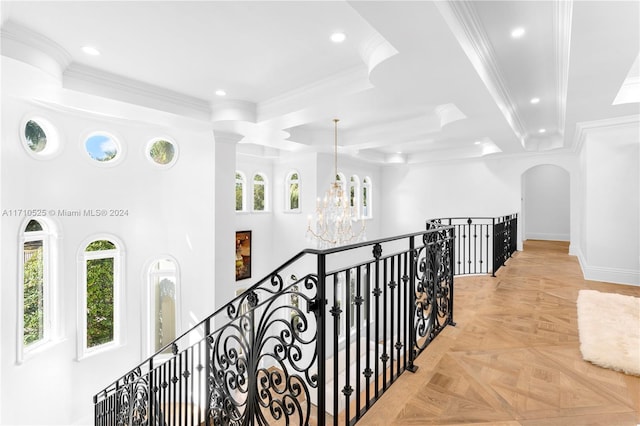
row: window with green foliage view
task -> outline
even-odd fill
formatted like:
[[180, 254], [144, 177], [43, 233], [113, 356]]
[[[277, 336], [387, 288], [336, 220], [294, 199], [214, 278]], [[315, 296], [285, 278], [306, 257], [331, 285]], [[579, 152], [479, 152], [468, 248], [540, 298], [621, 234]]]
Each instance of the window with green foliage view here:
[[371, 201], [371, 180], [369, 177], [365, 177], [363, 181], [362, 194], [362, 216], [365, 218], [372, 218]]
[[86, 284], [86, 347], [90, 348], [114, 341], [115, 335], [115, 259], [115, 244], [107, 240], [98, 240], [89, 244], [85, 250]]
[[236, 204], [235, 211], [245, 211], [245, 201], [246, 197], [245, 196], [246, 180], [243, 174], [239, 172], [236, 172], [235, 198], [235, 206]]
[[48, 337], [49, 319], [49, 284], [46, 272], [47, 233], [40, 222], [36, 220], [30, 220], [25, 227], [23, 236], [24, 240], [22, 248], [22, 274], [23, 278], [22, 297], [23, 332], [22, 338], [24, 347], [36, 344], [43, 341]]
[[253, 182], [254, 202], [254, 211], [265, 211], [265, 178], [260, 174], [255, 174]]
[[44, 150], [46, 146], [47, 142], [47, 138], [45, 133], [41, 126], [37, 122], [33, 120], [29, 120], [25, 126], [25, 137], [27, 141], [28, 147], [34, 152], [40, 152]]
[[287, 194], [287, 210], [298, 210], [300, 207], [299, 202], [300, 190], [299, 177], [298, 173], [293, 172], [288, 175], [286, 186]]
[[25, 242], [24, 247], [24, 270], [23, 307], [23, 333], [25, 346], [42, 340], [44, 336], [44, 281], [43, 240]]
[[160, 139], [153, 142], [149, 150], [149, 155], [152, 160], [156, 163], [160, 165], [166, 165], [170, 164], [174, 160], [175, 154], [175, 148], [173, 144], [169, 141]]

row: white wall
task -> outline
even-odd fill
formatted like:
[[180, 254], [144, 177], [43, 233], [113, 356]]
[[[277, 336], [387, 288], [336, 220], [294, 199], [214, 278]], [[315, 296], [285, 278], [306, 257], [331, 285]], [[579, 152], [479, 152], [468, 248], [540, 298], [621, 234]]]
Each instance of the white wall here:
[[[397, 165], [384, 168], [382, 189], [384, 196], [382, 219], [385, 233], [391, 235], [411, 232], [424, 228], [426, 219], [437, 217], [494, 217], [514, 213], [520, 213], [522, 193], [521, 176], [527, 169], [543, 164], [553, 164], [569, 171], [570, 176], [577, 176], [577, 161], [574, 155], [547, 153], [497, 158], [491, 157], [463, 161]], [[574, 210], [572, 210], [570, 235], [572, 240], [577, 237], [577, 229], [574, 225]], [[522, 229], [518, 230], [518, 249], [522, 250]], [[578, 201], [571, 188], [571, 204]]]
[[520, 206], [519, 171], [509, 165], [513, 162], [508, 160], [504, 163], [500, 160], [469, 160], [471, 161], [400, 165], [388, 167], [383, 172], [383, 191], [385, 198], [382, 218], [387, 233], [395, 234], [411, 232], [425, 228], [425, 220], [436, 217], [496, 216], [519, 212]]
[[557, 166], [545, 164], [533, 167], [525, 172], [522, 177], [523, 185], [523, 211], [522, 218], [524, 222], [524, 239], [570, 241], [570, 191], [569, 173], [563, 169]]
[[[2, 269], [2, 323], [0, 328], [2, 424], [70, 424], [84, 418], [89, 424], [92, 414], [92, 395], [141, 361], [143, 357], [143, 330], [148, 321], [144, 316], [145, 268], [152, 259], [169, 253], [179, 264], [183, 306], [181, 323], [185, 327], [213, 310], [214, 262], [203, 260], [214, 259], [213, 194], [214, 169], [213, 136], [204, 126], [191, 122], [182, 124], [172, 116], [112, 102], [102, 111], [99, 99], [61, 92], [55, 82], [29, 66], [3, 58], [2, 107], [1, 209], [42, 209], [54, 211], [61, 209], [127, 209], [127, 217], [51, 217], [59, 235], [57, 248], [60, 267], [57, 274], [60, 336], [53, 346], [18, 363], [16, 355], [22, 332], [17, 326], [19, 236], [26, 217], [6, 216], [1, 218], [2, 264], [15, 266]], [[77, 332], [78, 292], [82, 285], [78, 278], [78, 254], [83, 241], [98, 233], [112, 234], [123, 242], [125, 254], [123, 274], [123, 318], [122, 343], [121, 348], [77, 360]], [[31, 113], [43, 114], [56, 126], [62, 138], [62, 149], [56, 157], [44, 160], [29, 156], [20, 141], [21, 123]], [[83, 150], [83, 136], [94, 130], [104, 130], [118, 136], [126, 149], [123, 160], [115, 167], [97, 167]], [[179, 146], [179, 160], [171, 169], [161, 169], [148, 162], [144, 152], [146, 142], [157, 136], [170, 136]], [[56, 102], [67, 95], [67, 107], [57, 107]], [[71, 107], [77, 100], [84, 102], [82, 110]], [[89, 104], [95, 105], [94, 111], [84, 107]], [[121, 117], [104, 116], [115, 113]]]
[[640, 285], [640, 209], [639, 205], [640, 185], [640, 130], [637, 122], [627, 126], [591, 132], [587, 137], [581, 152], [584, 198], [581, 212], [582, 228], [582, 237], [579, 256], [583, 271], [587, 279]]
[[214, 262], [216, 266], [215, 280], [208, 284], [214, 289], [216, 309], [231, 299], [235, 296], [235, 229], [234, 225], [236, 218], [234, 198], [235, 198], [236, 143], [239, 139], [238, 135], [215, 132], [216, 143], [215, 148], [215, 174], [214, 181], [215, 193], [210, 195], [217, 200], [215, 207], [215, 244], [216, 250]]
[[[301, 251], [311, 246], [306, 237], [306, 231], [308, 223], [308, 216], [314, 213], [317, 189], [318, 157], [314, 152], [293, 156], [286, 155], [274, 161], [273, 192], [273, 198], [274, 204], [271, 249], [272, 256], [271, 261], [272, 269], [279, 266]], [[285, 211], [286, 200], [285, 181], [288, 174], [295, 169], [298, 173], [300, 182], [299, 212]], [[301, 275], [308, 271], [294, 271], [297, 275]]]

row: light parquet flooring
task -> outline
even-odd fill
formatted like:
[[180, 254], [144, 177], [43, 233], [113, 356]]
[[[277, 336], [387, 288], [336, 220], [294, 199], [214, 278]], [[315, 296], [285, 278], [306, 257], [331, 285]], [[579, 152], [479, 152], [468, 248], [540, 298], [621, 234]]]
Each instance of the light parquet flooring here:
[[582, 359], [579, 348], [576, 301], [580, 288], [640, 296], [640, 287], [617, 285], [584, 280], [576, 258], [568, 255], [568, 242], [526, 241], [522, 252], [517, 252], [493, 278], [489, 276], [455, 277], [454, 319], [457, 327], [447, 327], [415, 362], [420, 367], [415, 374], [406, 371], [357, 425], [493, 425], [497, 426], [604, 425], [636, 426], [640, 424], [640, 378], [598, 367]]

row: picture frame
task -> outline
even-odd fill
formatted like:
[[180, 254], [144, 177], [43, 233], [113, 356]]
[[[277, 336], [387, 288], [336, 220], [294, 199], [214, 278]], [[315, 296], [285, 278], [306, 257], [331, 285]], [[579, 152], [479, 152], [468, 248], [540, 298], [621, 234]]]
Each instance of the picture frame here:
[[251, 277], [251, 255], [252, 231], [248, 230], [249, 231], [237, 231], [235, 240], [236, 250], [235, 271], [236, 269], [236, 281], [247, 279]]

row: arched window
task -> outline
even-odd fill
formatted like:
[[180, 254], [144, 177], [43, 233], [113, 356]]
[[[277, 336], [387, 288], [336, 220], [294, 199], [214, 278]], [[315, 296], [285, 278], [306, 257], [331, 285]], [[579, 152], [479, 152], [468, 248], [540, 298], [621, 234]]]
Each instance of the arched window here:
[[266, 177], [260, 173], [256, 173], [253, 178], [253, 211], [264, 211], [268, 210], [267, 201], [267, 196]]
[[361, 212], [360, 189], [360, 183], [359, 179], [357, 175], [352, 175], [349, 182], [349, 197], [353, 218], [359, 219]]
[[51, 249], [52, 238], [51, 225], [42, 220], [30, 219], [25, 225], [21, 235], [22, 255], [20, 259], [21, 284], [19, 293], [22, 301], [19, 307], [20, 317], [18, 323], [22, 324], [21, 341], [18, 359], [19, 363], [25, 353], [46, 343], [52, 338], [54, 317], [53, 289], [51, 260], [52, 256]]
[[288, 211], [300, 211], [300, 177], [297, 171], [289, 172], [285, 181], [286, 203], [285, 209]]
[[150, 316], [150, 341], [149, 343], [150, 353], [154, 353], [169, 344], [177, 337], [178, 329], [178, 273], [175, 261], [167, 257], [153, 261], [149, 269], [148, 275], [150, 302], [149, 306]]
[[236, 176], [235, 197], [236, 201], [235, 205], [235, 209], [237, 212], [246, 211], [246, 179], [245, 174], [239, 171], [236, 171]]
[[80, 313], [81, 335], [82, 343], [80, 357], [85, 356], [98, 349], [118, 345], [120, 338], [120, 306], [121, 298], [120, 291], [121, 285], [120, 280], [121, 274], [122, 252], [120, 247], [109, 237], [93, 240], [85, 246], [82, 252], [82, 263], [81, 267], [83, 288], [81, 292], [82, 308]]
[[372, 186], [370, 177], [366, 176], [363, 181], [362, 192], [362, 214], [363, 218], [372, 218]]

